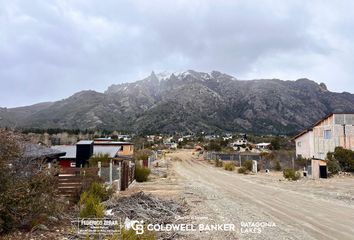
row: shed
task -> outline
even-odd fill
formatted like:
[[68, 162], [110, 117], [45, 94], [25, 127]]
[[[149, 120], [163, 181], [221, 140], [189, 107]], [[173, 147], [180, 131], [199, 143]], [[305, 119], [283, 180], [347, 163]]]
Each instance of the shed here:
[[313, 179], [326, 178], [327, 178], [327, 161], [325, 160], [313, 158], [312, 160], [311, 158], [311, 174]]

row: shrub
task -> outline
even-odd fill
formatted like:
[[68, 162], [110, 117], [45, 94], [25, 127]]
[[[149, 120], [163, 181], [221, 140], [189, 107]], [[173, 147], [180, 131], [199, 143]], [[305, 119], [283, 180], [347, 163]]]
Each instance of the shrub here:
[[97, 182], [93, 182], [91, 185], [91, 186], [88, 191], [91, 194], [96, 197], [101, 201], [105, 201], [109, 199], [109, 198], [112, 193], [111, 189], [107, 190], [105, 186], [102, 184]]
[[337, 174], [340, 170], [340, 166], [338, 160], [337, 160], [334, 158], [333, 153], [328, 153], [327, 155], [328, 163], [327, 161], [328, 172], [331, 174]]
[[347, 171], [349, 172], [354, 171], [354, 151], [348, 150], [350, 149], [345, 149], [341, 147], [336, 147], [333, 155], [336, 160], [337, 160], [342, 171]]
[[139, 235], [136, 234], [135, 230], [131, 229], [127, 230], [123, 228], [121, 230], [121, 235], [120, 233], [121, 238], [119, 239], [137, 240], [155, 240], [156, 238], [155, 234], [154, 233], [149, 231], [145, 228], [144, 229], [144, 233]]
[[104, 207], [101, 203], [99, 197], [98, 197], [93, 194], [89, 192], [84, 192], [81, 194], [80, 203], [80, 218], [103, 218], [104, 216], [104, 211], [105, 211]]
[[137, 160], [141, 160], [145, 161], [148, 160], [149, 156], [153, 153], [152, 152], [151, 150], [143, 149], [145, 150], [136, 151], [134, 154], [134, 159]]
[[247, 169], [245, 167], [241, 167], [238, 169], [238, 173], [242, 174], [246, 174], [247, 173]]
[[98, 166], [98, 162], [101, 162], [102, 166], [108, 166], [110, 161], [109, 154], [106, 154], [101, 153], [97, 154], [94, 154], [89, 160], [89, 166], [92, 167], [96, 167]]
[[247, 160], [242, 163], [244, 164], [242, 164], [245, 169], [249, 171], [252, 171], [252, 161], [251, 160]]
[[224, 164], [224, 169], [230, 171], [234, 171], [235, 170], [235, 166], [234, 163], [228, 163]]
[[220, 159], [216, 159], [215, 162], [215, 166], [218, 167], [223, 167], [223, 163]]
[[279, 161], [276, 161], [275, 170], [277, 171], [281, 171], [281, 166]]
[[204, 148], [209, 151], [214, 151], [218, 152], [221, 151], [221, 147], [220, 144], [219, 144], [215, 141], [213, 140], [208, 144], [209, 145]]
[[34, 159], [23, 154], [28, 143], [24, 142], [23, 136], [16, 134], [12, 132], [0, 129], [0, 234], [6, 233], [18, 228], [31, 228], [38, 224], [45, 223], [50, 215], [56, 217], [61, 214], [64, 209], [63, 201], [58, 197], [57, 178], [58, 168], [54, 163], [49, 170], [46, 162], [42, 159]]
[[144, 182], [148, 180], [148, 176], [150, 175], [151, 171], [149, 168], [146, 168], [139, 165], [136, 165], [135, 172], [136, 181], [139, 182]]
[[295, 180], [293, 181], [300, 179], [301, 176], [299, 172], [298, 172], [293, 169], [285, 169], [284, 168], [283, 173], [284, 178], [292, 180]]

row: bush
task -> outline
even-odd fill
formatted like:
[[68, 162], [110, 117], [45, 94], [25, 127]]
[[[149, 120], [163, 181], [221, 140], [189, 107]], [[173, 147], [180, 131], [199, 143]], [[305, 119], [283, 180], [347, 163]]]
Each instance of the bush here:
[[247, 169], [244, 167], [242, 167], [238, 169], [238, 173], [243, 174], [247, 174]]
[[109, 199], [109, 198], [112, 194], [112, 190], [111, 189], [107, 190], [105, 186], [102, 184], [97, 182], [93, 182], [91, 185], [91, 186], [88, 191], [88, 193], [89, 193], [96, 197], [101, 201], [105, 201]]
[[101, 162], [102, 166], [108, 166], [110, 162], [110, 159], [109, 154], [106, 154], [100, 153], [98, 154], [94, 154], [89, 160], [89, 166], [92, 167], [96, 167], [98, 166], [98, 162]]
[[104, 216], [104, 211], [105, 211], [104, 207], [101, 203], [100, 199], [92, 193], [88, 192], [84, 192], [81, 194], [80, 203], [80, 218], [103, 218]]
[[283, 173], [284, 178], [295, 181], [299, 179], [300, 179], [301, 176], [299, 172], [298, 172], [293, 169], [285, 169], [284, 168]]
[[249, 171], [252, 171], [252, 161], [251, 160], [247, 160], [242, 163], [244, 164], [242, 164], [245, 169]]
[[340, 167], [342, 171], [353, 172], [354, 172], [354, 151], [349, 150], [341, 147], [336, 147], [333, 155], [335, 160], [337, 160]]
[[63, 201], [58, 196], [57, 179], [58, 168], [54, 163], [49, 170], [47, 163], [42, 159], [34, 159], [24, 155], [24, 151], [28, 143], [24, 142], [23, 137], [12, 132], [0, 129], [0, 234], [6, 233], [16, 229], [25, 228], [30, 229], [36, 225], [45, 223], [50, 216], [57, 217], [62, 214], [64, 207]]
[[135, 231], [136, 230], [131, 229], [127, 230], [123, 228], [121, 230], [121, 235], [120, 233], [121, 238], [119, 239], [136, 240], [155, 240], [156, 238], [155, 234], [154, 233], [147, 230], [145, 226], [144, 231], [144, 233], [140, 235], [137, 235]]
[[213, 140], [204, 148], [209, 151], [214, 151], [218, 152], [221, 151], [221, 145], [216, 142], [216, 141]]
[[220, 159], [216, 159], [215, 162], [215, 166], [218, 167], [223, 167], [223, 163]]
[[235, 170], [235, 166], [234, 163], [228, 163], [224, 164], [224, 169], [230, 171], [234, 171]]
[[340, 170], [340, 166], [338, 161], [334, 158], [333, 153], [328, 153], [327, 156], [328, 161], [327, 163], [328, 171], [331, 175], [333, 174], [337, 174]]
[[279, 161], [276, 161], [275, 170], [277, 171], [281, 171], [281, 166]]
[[136, 181], [139, 182], [144, 182], [148, 180], [148, 176], [150, 175], [151, 171], [149, 168], [146, 168], [139, 165], [136, 165], [135, 172]]

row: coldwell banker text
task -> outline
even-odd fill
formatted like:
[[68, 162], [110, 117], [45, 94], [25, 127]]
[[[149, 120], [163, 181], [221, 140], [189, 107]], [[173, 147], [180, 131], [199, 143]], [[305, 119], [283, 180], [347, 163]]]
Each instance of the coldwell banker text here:
[[[148, 224], [147, 227], [147, 231], [166, 232], [174, 231], [181, 232], [185, 232], [204, 231], [236, 231], [235, 229], [235, 225], [233, 224], [200, 224], [196, 225], [190, 224]], [[132, 227], [136, 232], [138, 234], [143, 234], [143, 227], [142, 223], [135, 223]]]

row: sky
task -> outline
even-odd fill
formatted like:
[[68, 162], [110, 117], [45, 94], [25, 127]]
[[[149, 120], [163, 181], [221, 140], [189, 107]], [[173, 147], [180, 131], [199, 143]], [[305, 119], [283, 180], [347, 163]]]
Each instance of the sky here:
[[206, 72], [217, 70], [231, 75], [239, 79], [252, 79], [275, 78], [290, 80], [306, 78], [325, 83], [330, 91], [354, 93], [354, 1], [278, 0], [245, 0], [241, 1], [233, 0], [129, 0], [125, 1], [117, 0], [50, 0], [0, 0], [0, 107], [13, 107], [63, 99], [78, 91], [90, 89], [102, 92], [112, 84], [136, 81], [147, 76], [152, 72], [178, 72], [190, 69]]

